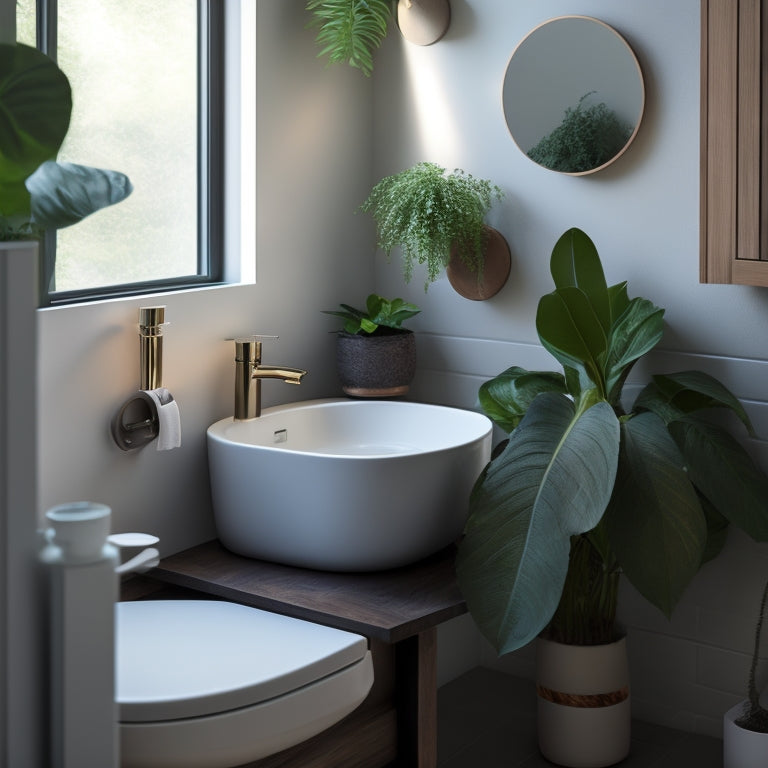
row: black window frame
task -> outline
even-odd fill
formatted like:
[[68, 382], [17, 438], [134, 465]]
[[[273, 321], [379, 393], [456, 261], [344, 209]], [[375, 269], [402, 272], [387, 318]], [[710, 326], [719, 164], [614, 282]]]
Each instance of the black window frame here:
[[[220, 0], [197, 0], [198, 16], [198, 120], [197, 133], [198, 159], [197, 274], [85, 289], [55, 291], [55, 272], [56, 230], [47, 230], [41, 247], [40, 282], [40, 307], [47, 307], [152, 293], [223, 284], [224, 266], [224, 85], [224, 2]], [[37, 46], [56, 61], [56, 48], [58, 0], [37, 0]]]

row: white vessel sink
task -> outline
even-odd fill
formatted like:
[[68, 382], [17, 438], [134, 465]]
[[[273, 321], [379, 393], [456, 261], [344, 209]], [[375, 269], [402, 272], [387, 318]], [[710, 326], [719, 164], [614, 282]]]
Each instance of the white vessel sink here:
[[323, 570], [363, 571], [388, 569], [419, 560], [448, 545], [460, 535], [466, 520], [471, 488], [490, 457], [492, 424], [484, 415], [460, 409], [401, 401], [363, 401], [336, 399], [303, 402], [265, 409], [260, 417], [247, 421], [222, 420], [209, 427], [207, 436], [214, 516], [220, 541], [231, 551], [250, 557]]

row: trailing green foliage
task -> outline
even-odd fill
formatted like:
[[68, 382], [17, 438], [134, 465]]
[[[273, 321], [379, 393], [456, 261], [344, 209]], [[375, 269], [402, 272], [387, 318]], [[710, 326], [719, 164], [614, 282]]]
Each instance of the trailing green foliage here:
[[447, 265], [454, 247], [460, 257], [472, 270], [482, 273], [485, 236], [484, 219], [495, 199], [500, 200], [503, 196], [502, 190], [487, 180], [478, 179], [458, 168], [448, 175], [443, 167], [429, 162], [421, 162], [410, 168], [383, 179], [376, 184], [360, 209], [372, 214], [377, 224], [378, 244], [389, 258], [394, 248], [401, 246], [405, 281], [410, 282], [415, 264], [427, 264], [425, 291]]
[[506, 448], [490, 462], [472, 493], [469, 518], [456, 562], [459, 584], [478, 626], [501, 654], [521, 647], [543, 631], [561, 642], [592, 644], [614, 640], [618, 576], [622, 572], [642, 595], [669, 616], [701, 564], [719, 553], [729, 522], [739, 526], [757, 541], [768, 541], [768, 479], [729, 432], [705, 418], [712, 408], [733, 413], [752, 435], [752, 428], [742, 404], [723, 384], [700, 370], [658, 375], [642, 390], [629, 413], [624, 410], [623, 387], [631, 368], [662, 339], [663, 311], [644, 298], [629, 298], [625, 282], [608, 287], [595, 245], [583, 231], [571, 228], [556, 243], [549, 263], [556, 290], [540, 298], [535, 324], [542, 344], [563, 366], [563, 373], [530, 371], [514, 366], [480, 386], [479, 402], [486, 415], [510, 434]]
[[633, 126], [620, 120], [615, 113], [602, 102], [586, 106], [583, 101], [594, 92], [589, 92], [580, 98], [577, 105], [566, 109], [562, 123], [549, 134], [545, 136], [527, 153], [529, 158], [546, 168], [567, 173], [577, 173], [595, 169], [605, 164], [621, 151], [632, 134]]
[[66, 76], [49, 57], [34, 48], [18, 43], [0, 45], [0, 241], [38, 238], [46, 228], [60, 228], [71, 225], [104, 206], [119, 202], [132, 192], [131, 183], [123, 173], [53, 162], [68, 131], [72, 104], [71, 89]]
[[395, 329], [400, 329], [403, 322], [419, 313], [420, 309], [414, 305], [399, 298], [388, 300], [376, 294], [370, 294], [367, 298], [365, 311], [357, 309], [346, 304], [341, 304], [342, 310], [324, 311], [324, 313], [340, 317], [345, 320], [343, 331], [350, 334], [372, 335], [376, 333], [380, 327]]
[[367, 77], [371, 75], [373, 68], [373, 51], [378, 48], [387, 33], [388, 23], [391, 13], [390, 0], [309, 0], [306, 9], [314, 14], [309, 26], [320, 26], [316, 41], [322, 47], [318, 56], [328, 56], [330, 63], [347, 63], [351, 66], [359, 68]]

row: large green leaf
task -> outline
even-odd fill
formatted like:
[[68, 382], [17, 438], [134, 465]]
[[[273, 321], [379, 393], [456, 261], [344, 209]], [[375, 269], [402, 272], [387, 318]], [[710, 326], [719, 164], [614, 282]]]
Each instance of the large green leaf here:
[[725, 544], [730, 525], [729, 520], [718, 511], [714, 506], [701, 492], [697, 491], [699, 502], [704, 513], [707, 525], [707, 539], [702, 558], [702, 564], [714, 559], [722, 550]]
[[610, 332], [611, 324], [611, 302], [600, 258], [592, 240], [579, 228], [571, 228], [559, 238], [552, 251], [550, 262], [550, 269], [556, 288], [574, 287], [580, 289], [587, 297], [606, 335]]
[[30, 211], [30, 196], [23, 180], [15, 182], [0, 183], [0, 220], [8, 220], [14, 217], [19, 217], [24, 222], [29, 221]]
[[744, 424], [750, 435], [754, 435], [752, 424], [742, 404], [731, 391], [717, 379], [701, 371], [692, 370], [662, 375], [652, 376], [653, 381], [641, 392], [636, 401], [635, 407], [655, 411], [668, 421], [683, 415], [710, 408], [725, 408], [731, 410]]
[[663, 318], [664, 310], [655, 306], [652, 302], [641, 298], [634, 298], [627, 306], [622, 314], [614, 323], [609, 340], [606, 370], [606, 383], [609, 402], [616, 402], [620, 396], [623, 385], [632, 366], [637, 360], [656, 346], [663, 334]]
[[643, 389], [636, 398], [632, 408], [632, 412], [639, 413], [645, 411], [651, 412], [660, 418], [667, 424], [676, 419], [683, 418], [686, 414], [685, 412], [671, 404], [670, 399], [661, 392], [655, 383], [651, 380]]
[[701, 565], [707, 538], [707, 524], [695, 491], [687, 477], [683, 458], [662, 420], [652, 413], [643, 413], [623, 421], [621, 452], [614, 493], [607, 515], [607, 523], [611, 544], [619, 562], [627, 577], [643, 596], [669, 616], [684, 590]]
[[503, 654], [525, 645], [545, 627], [557, 607], [567, 570], [571, 535], [591, 530], [600, 520], [611, 495], [618, 459], [619, 423], [609, 404], [601, 402], [578, 414], [571, 400], [561, 394], [545, 393], [536, 397], [499, 458], [492, 462], [474, 490], [470, 502], [470, 515], [457, 557], [457, 580], [474, 618], [484, 636]]
[[385, 306], [384, 311], [377, 316], [376, 321], [378, 324], [385, 325], [389, 327], [399, 327], [407, 320], [420, 313], [421, 310], [415, 305], [400, 298], [396, 298], [388, 302], [388, 306]]
[[567, 392], [563, 375], [553, 372], [528, 371], [515, 365], [480, 386], [478, 396], [480, 405], [485, 414], [506, 432], [512, 432], [519, 424], [531, 403], [537, 395], [547, 391], [563, 393]]
[[629, 300], [627, 292], [627, 281], [624, 281], [608, 288], [611, 310], [611, 315], [614, 321], [621, 316], [629, 305]]
[[48, 161], [40, 166], [25, 182], [31, 196], [32, 219], [36, 225], [45, 228], [63, 228], [76, 223], [97, 210], [124, 200], [132, 192], [132, 186], [127, 176], [119, 172], [99, 169], [68, 163], [59, 163]]
[[0, 186], [25, 180], [42, 162], [55, 157], [68, 130], [72, 105], [70, 88], [67, 78], [50, 58], [34, 48], [20, 44], [0, 44]]
[[768, 477], [757, 468], [747, 452], [726, 430], [693, 416], [689, 416], [669, 423], [668, 428], [685, 458], [689, 477], [694, 484], [712, 503], [719, 512], [757, 541], [768, 541]]
[[600, 322], [587, 296], [579, 288], [565, 287], [555, 291], [542, 297], [539, 302], [536, 320], [537, 331], [542, 344], [562, 365], [574, 368], [587, 378], [581, 382], [582, 388], [587, 388], [590, 381], [603, 394], [604, 390], [603, 367], [607, 350], [607, 339]]

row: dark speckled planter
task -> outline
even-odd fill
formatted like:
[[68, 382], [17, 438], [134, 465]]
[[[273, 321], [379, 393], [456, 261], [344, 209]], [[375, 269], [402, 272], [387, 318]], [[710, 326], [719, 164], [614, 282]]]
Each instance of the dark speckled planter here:
[[401, 396], [407, 392], [416, 370], [416, 352], [415, 337], [412, 331], [404, 329], [396, 330], [392, 329], [380, 335], [368, 336], [349, 334], [343, 331], [338, 333], [337, 342], [337, 369], [343, 391], [348, 395], [356, 397], [386, 397]]

